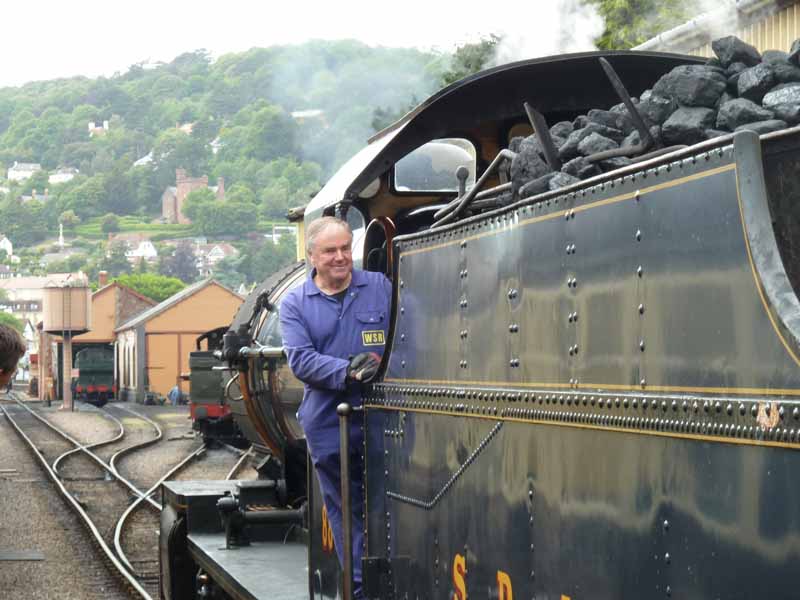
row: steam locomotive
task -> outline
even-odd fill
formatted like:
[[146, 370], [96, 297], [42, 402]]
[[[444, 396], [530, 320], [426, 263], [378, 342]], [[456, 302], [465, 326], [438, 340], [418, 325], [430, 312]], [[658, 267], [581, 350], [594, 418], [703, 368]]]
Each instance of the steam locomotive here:
[[114, 398], [116, 391], [114, 380], [114, 354], [113, 347], [102, 345], [93, 345], [82, 349], [76, 352], [74, 364], [80, 376], [73, 378], [74, 391], [77, 398], [97, 406], [102, 406]]
[[[368, 598], [452, 599], [793, 598], [800, 549], [800, 312], [796, 230], [800, 212], [800, 128], [761, 135], [745, 130], [692, 145], [633, 156], [630, 163], [560, 189], [524, 196], [503, 169], [513, 137], [545, 132], [537, 123], [570, 120], [595, 107], [607, 107], [643, 90], [679, 64], [699, 64], [699, 59], [660, 53], [579, 54], [519, 62], [484, 71], [443, 89], [375, 138], [334, 176], [305, 210], [304, 222], [335, 213], [352, 223], [362, 267], [387, 273], [394, 285], [391, 325], [378, 378], [363, 390], [363, 407], [352, 414], [365, 425], [365, 518], [364, 583]], [[227, 334], [224, 357], [238, 372], [241, 395], [230, 402], [236, 421], [254, 445], [259, 480], [235, 482], [167, 482], [160, 535], [163, 598], [340, 598], [344, 583], [319, 493], [294, 416], [303, 391], [283, 360], [278, 315], [282, 297], [306, 275], [300, 263], [268, 279], [248, 297]]]
[[[246, 447], [248, 443], [241, 433], [232, 415], [226, 396], [231, 387], [235, 387], [236, 381], [231, 384], [231, 379], [224, 370], [224, 364], [213, 354], [222, 347], [222, 337], [228, 327], [222, 327], [208, 331], [197, 337], [195, 342], [196, 348], [189, 355], [190, 375], [184, 377], [188, 379], [190, 387], [189, 404], [192, 428], [200, 434], [206, 444], [224, 443], [237, 447]], [[201, 347], [206, 342], [206, 350]]]

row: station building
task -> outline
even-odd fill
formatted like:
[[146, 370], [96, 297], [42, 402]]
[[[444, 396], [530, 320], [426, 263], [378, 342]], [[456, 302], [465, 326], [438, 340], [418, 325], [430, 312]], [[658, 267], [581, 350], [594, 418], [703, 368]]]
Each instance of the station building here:
[[212, 329], [229, 325], [243, 301], [242, 297], [212, 279], [207, 279], [186, 288], [155, 306], [148, 309], [115, 330], [117, 380], [120, 400], [143, 402], [146, 391], [165, 396], [176, 383], [184, 392], [188, 392], [188, 385], [181, 380], [181, 374], [189, 372], [189, 352], [195, 349], [195, 338]]

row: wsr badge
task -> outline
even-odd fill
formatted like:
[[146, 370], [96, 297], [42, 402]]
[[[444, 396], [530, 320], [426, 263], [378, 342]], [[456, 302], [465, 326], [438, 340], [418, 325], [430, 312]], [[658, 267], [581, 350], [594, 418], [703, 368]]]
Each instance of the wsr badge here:
[[384, 333], [383, 330], [373, 330], [369, 331], [362, 331], [362, 341], [365, 346], [383, 346], [385, 343]]

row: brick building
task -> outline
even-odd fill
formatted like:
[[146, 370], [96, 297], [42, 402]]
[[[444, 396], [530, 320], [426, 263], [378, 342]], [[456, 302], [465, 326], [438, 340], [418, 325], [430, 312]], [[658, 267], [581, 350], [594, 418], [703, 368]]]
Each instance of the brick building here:
[[224, 200], [224, 179], [219, 177], [217, 186], [208, 186], [208, 175], [200, 177], [189, 177], [184, 169], [176, 169], [176, 185], [167, 187], [162, 195], [162, 219], [168, 223], [188, 224], [192, 222], [182, 213], [182, 208], [189, 193], [198, 189], [206, 188], [212, 191], [218, 200]]

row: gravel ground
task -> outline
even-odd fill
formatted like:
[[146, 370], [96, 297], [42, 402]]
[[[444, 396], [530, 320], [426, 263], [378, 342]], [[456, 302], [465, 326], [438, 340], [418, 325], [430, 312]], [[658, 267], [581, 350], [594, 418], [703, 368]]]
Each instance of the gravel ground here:
[[0, 595], [4, 598], [25, 600], [32, 599], [106, 600], [126, 597], [110, 578], [102, 561], [92, 545], [88, 543], [83, 526], [57, 493], [52, 484], [5, 418], [0, 419], [0, 513], [6, 516], [0, 520], [0, 552], [40, 551], [45, 556], [43, 561], [0, 561]]
[[[113, 583], [92, 545], [88, 543], [82, 525], [66, 506], [6, 422], [0, 422], [0, 469], [15, 469], [7, 472], [0, 471], [0, 508], [6, 508], [5, 514], [20, 514], [25, 519], [0, 519], [0, 551], [38, 550], [44, 552], [46, 560], [35, 562], [0, 562], [0, 598], [30, 598], [111, 599], [124, 596]], [[123, 410], [129, 408], [158, 422], [165, 434], [161, 442], [120, 458], [117, 463], [121, 473], [130, 478], [142, 489], [150, 487], [164, 472], [202, 444], [202, 440], [192, 432], [187, 407], [129, 405], [113, 403], [106, 409], [124, 423], [127, 434], [123, 440], [100, 447], [97, 451], [105, 461], [119, 449], [154, 436], [154, 429], [149, 423]], [[57, 406], [47, 407], [35, 402], [33, 407], [82, 443], [90, 444], [114, 438], [119, 426], [106, 416], [106, 411], [78, 402], [74, 412], [59, 411]], [[123, 543], [138, 571], [153, 572], [157, 567], [158, 523], [148, 509], [135, 512]], [[211, 480], [224, 479], [238, 459], [238, 455], [225, 448], [210, 448], [175, 478], [185, 480]], [[63, 463], [62, 472], [67, 478], [78, 477], [69, 484], [78, 491], [85, 485], [89, 495], [92, 478], [86, 457], [76, 456]], [[237, 479], [254, 479], [256, 471], [245, 465], [237, 475]], [[17, 506], [26, 506], [26, 511], [13, 512]], [[81, 483], [83, 472], [89, 479]], [[119, 514], [116, 506], [110, 513]]]
[[[132, 404], [129, 408], [157, 422], [163, 430], [162, 442], [125, 456], [117, 463], [120, 472], [142, 489], [149, 489], [163, 474], [193, 451], [202, 445], [202, 439], [194, 436], [187, 406], [147, 406]], [[132, 415], [128, 415], [128, 419], [143, 423]], [[152, 426], [146, 424], [152, 433]]]

